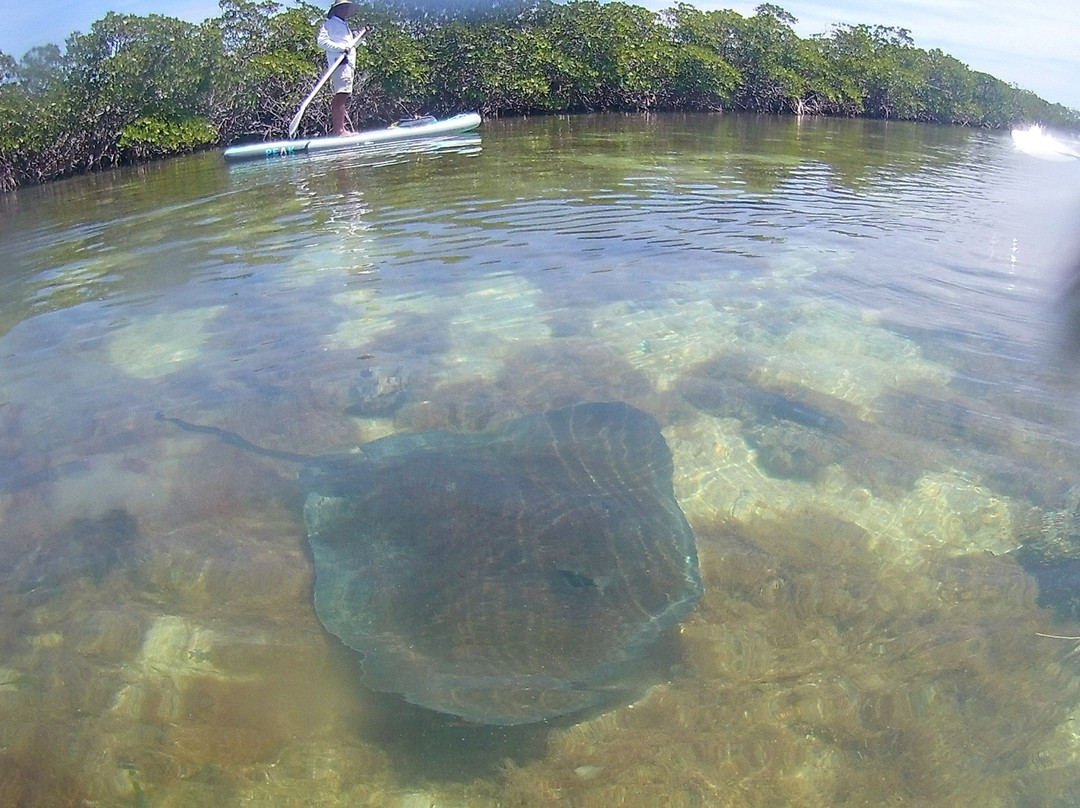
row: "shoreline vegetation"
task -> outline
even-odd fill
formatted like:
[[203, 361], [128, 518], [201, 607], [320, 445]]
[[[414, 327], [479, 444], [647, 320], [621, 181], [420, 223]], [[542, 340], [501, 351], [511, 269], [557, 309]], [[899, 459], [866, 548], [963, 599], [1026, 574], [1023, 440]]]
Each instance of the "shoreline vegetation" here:
[[[360, 0], [355, 24], [374, 28], [359, 56], [361, 81], [349, 104], [354, 121], [362, 125], [425, 113], [440, 115], [474, 109], [487, 117], [586, 112], [710, 111], [859, 117], [998, 128], [1034, 122], [1080, 128], [1080, 113], [969, 67], [941, 51], [919, 49], [904, 28], [838, 24], [828, 33], [802, 39], [792, 29], [797, 20], [777, 5], [762, 4], [748, 18], [730, 10], [703, 11], [681, 2], [659, 13], [624, 2], [516, 0], [430, 7], [407, 0]], [[0, 191], [124, 165], [235, 143], [285, 137], [289, 120], [326, 65], [314, 37], [325, 7], [301, 1], [286, 8], [272, 0], [220, 0], [221, 14], [198, 25], [159, 15], [106, 14], [85, 33], [72, 33], [63, 49], [53, 44], [34, 48], [19, 59], [0, 52]], [[309, 136], [327, 132], [329, 104], [313, 104], [299, 134]]]

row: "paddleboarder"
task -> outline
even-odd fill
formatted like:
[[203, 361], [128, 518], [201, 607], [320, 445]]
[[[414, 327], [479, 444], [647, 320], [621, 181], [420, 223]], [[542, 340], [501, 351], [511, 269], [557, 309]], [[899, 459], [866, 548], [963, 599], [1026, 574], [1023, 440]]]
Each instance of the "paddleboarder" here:
[[317, 44], [326, 51], [328, 68], [332, 66], [346, 53], [345, 58], [331, 76], [333, 95], [331, 110], [333, 136], [342, 136], [352, 131], [347, 110], [347, 103], [353, 89], [357, 43], [361, 44], [368, 29], [364, 28], [354, 35], [349, 27], [348, 20], [356, 12], [356, 4], [348, 0], [334, 0], [328, 12], [327, 18], [321, 27], [317, 39]]

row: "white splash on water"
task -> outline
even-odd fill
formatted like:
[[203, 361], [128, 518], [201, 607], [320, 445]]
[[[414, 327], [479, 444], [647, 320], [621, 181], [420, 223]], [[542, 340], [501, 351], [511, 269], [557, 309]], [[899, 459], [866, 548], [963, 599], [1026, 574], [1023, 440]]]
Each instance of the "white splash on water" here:
[[1013, 128], [1012, 135], [1014, 145], [1022, 152], [1042, 159], [1062, 161], [1072, 159], [1080, 159], [1080, 152], [1048, 131], [1042, 125], [1037, 124], [1024, 128]]

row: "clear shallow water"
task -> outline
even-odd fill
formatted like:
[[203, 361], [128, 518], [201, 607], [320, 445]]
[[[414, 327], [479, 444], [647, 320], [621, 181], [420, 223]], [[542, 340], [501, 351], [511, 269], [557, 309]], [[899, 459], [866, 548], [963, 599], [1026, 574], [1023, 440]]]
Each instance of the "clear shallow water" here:
[[[1080, 634], [1037, 603], [1038, 587], [1012, 554], [1022, 538], [1071, 535], [1078, 482], [1075, 368], [1064, 359], [1051, 303], [1060, 288], [1080, 199], [1080, 167], [1026, 158], [998, 133], [848, 121], [664, 116], [488, 121], [476, 140], [405, 156], [334, 157], [227, 168], [214, 153], [25, 191], [0, 201], [0, 575], [0, 802], [180, 805], [688, 805], [1073, 804], [1080, 799], [1080, 665], [1072, 642], [1037, 636]], [[641, 700], [580, 722], [510, 729], [469, 727], [364, 690], [356, 661], [325, 633], [314, 614], [295, 465], [260, 458], [156, 421], [156, 412], [233, 430], [262, 445], [309, 454], [337, 450], [403, 430], [480, 430], [522, 415], [587, 400], [625, 400], [657, 416], [674, 454], [676, 494], [697, 536], [707, 597], [662, 651], [674, 661]], [[372, 394], [403, 387], [407, 398], [391, 414], [372, 411]]]

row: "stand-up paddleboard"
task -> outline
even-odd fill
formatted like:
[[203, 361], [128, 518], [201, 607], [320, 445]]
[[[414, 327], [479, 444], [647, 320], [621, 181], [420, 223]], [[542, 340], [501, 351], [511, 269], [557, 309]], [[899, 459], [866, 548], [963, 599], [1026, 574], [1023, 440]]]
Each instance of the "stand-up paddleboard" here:
[[470, 111], [443, 120], [427, 117], [400, 121], [386, 128], [365, 131], [340, 137], [332, 136], [314, 138], [255, 143], [229, 147], [224, 152], [225, 160], [232, 161], [259, 159], [273, 159], [314, 153], [324, 151], [357, 149], [396, 142], [408, 142], [440, 136], [464, 133], [478, 128], [481, 122], [480, 114]]

